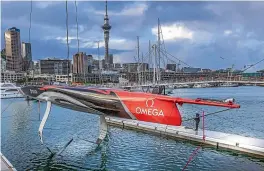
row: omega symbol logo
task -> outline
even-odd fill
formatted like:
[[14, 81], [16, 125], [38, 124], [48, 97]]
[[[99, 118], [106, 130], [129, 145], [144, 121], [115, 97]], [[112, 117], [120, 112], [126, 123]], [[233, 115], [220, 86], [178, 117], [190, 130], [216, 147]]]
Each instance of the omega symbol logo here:
[[152, 99], [147, 99], [146, 102], [146, 107], [151, 107], [152, 108], [154, 104], [154, 100]]

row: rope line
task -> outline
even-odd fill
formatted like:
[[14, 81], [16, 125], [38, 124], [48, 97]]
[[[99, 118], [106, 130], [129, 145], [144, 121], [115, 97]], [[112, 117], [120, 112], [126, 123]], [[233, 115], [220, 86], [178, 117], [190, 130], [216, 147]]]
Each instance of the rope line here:
[[[230, 110], [232, 109], [225, 109], [220, 111], [219, 111], [206, 114], [205, 116], [204, 114], [204, 118], [206, 116], [215, 114], [219, 113]], [[184, 122], [195, 119], [196, 118], [189, 118], [187, 119], [181, 121]], [[202, 117], [201, 115], [200, 118]]]
[[67, 70], [68, 82], [69, 84], [69, 49], [68, 34], [68, 5], [67, 0], [66, 1], [66, 30], [67, 44], [67, 61], [68, 59], [67, 64]]
[[[151, 47], [150, 51], [146, 52], [143, 56], [142, 60], [142, 64], [141, 62], [138, 67], [140, 68], [143, 64], [143, 61], [148, 61], [149, 59], [149, 55], [151, 55], [153, 53], [154, 49], [152, 48]], [[135, 57], [137, 56], [134, 56], [134, 60], [137, 62], [138, 62], [137, 58]], [[130, 78], [134, 75], [132, 75], [128, 77], [128, 79], [132, 79]], [[135, 49], [136, 51], [136, 48]]]
[[[162, 30], [161, 24], [160, 26], [160, 30], [162, 42], [161, 44], [163, 45], [162, 48], [164, 48], [164, 51], [167, 52], [164, 40]], [[164, 67], [166, 67], [166, 63], [164, 58], [162, 58], [164, 62]], [[164, 54], [164, 55], [167, 59], [168, 60], [167, 54]], [[167, 61], [167, 63], [168, 63], [168, 62]]]
[[198, 146], [194, 152], [193, 152], [189, 158], [189, 159], [185, 166], [182, 170], [183, 171], [187, 168], [188, 164], [192, 161], [193, 157], [197, 154], [198, 150], [202, 147], [200, 146]]
[[2, 112], [1, 110], [1, 115], [7, 110], [5, 109], [9, 109], [7, 108], [16, 100], [12, 100]]
[[263, 59], [259, 61], [252, 65], [251, 65], [247, 68], [242, 71], [243, 72], [256, 65], [259, 63], [262, 63], [260, 62], [264, 61], [264, 59]]
[[[189, 158], [189, 159], [186, 164], [182, 170], [183, 171], [186, 169], [189, 164], [193, 159], [197, 153], [200, 148], [202, 147], [202, 143], [200, 143], [200, 144], [191, 155]], [[203, 129], [202, 127], [203, 135], [203, 141], [205, 141], [205, 119], [204, 110], [202, 115], [203, 121]]]
[[75, 4], [76, 18], [77, 32], [77, 41], [78, 51], [78, 55], [79, 53], [79, 32], [78, 19], [78, 13], [77, 4], [76, 0], [75, 0]]
[[[179, 59], [171, 54], [167, 52], [165, 44], [163, 35], [162, 30], [162, 28], [160, 24], [159, 23], [159, 27], [158, 25], [161, 35], [161, 40], [162, 38], [161, 42], [159, 42], [160, 45], [158, 50], [160, 51], [158, 52], [162, 52], [164, 57], [166, 57], [166, 59], [176, 63], [178, 63], [174, 61], [169, 58], [168, 59], [168, 55], [169, 55], [179, 61], [180, 64], [180, 62], [190, 67], [193, 67], [191, 66], [185, 62]], [[162, 58], [164, 65], [165, 67], [166, 63], [166, 61], [165, 63], [164, 58]], [[164, 46], [161, 46], [162, 45]]]
[[182, 63], [190, 67], [193, 67], [191, 66], [185, 62], [179, 59], [171, 54], [167, 52], [165, 52], [162, 50], [160, 51], [163, 51], [165, 53], [178, 60]]
[[[28, 110], [35, 111], [36, 107], [35, 108], [32, 104], [28, 106], [27, 106], [24, 108], [22, 113], [20, 114], [25, 114], [26, 110]], [[17, 114], [12, 114], [14, 115], [2, 116], [1, 115], [1, 119], [8, 118], [15, 116]], [[11, 100], [12, 103], [11, 103], [7, 106], [3, 112], [0, 113], [6, 112], [5, 111], [8, 107], [9, 109], [10, 104], [12, 104], [15, 100], [16, 102], [15, 98], [12, 102]], [[30, 109], [27, 107], [31, 106], [33, 108]], [[34, 121], [36, 120], [32, 120], [30, 121]]]
[[31, 43], [31, 27], [32, 13], [32, 0], [31, 0], [30, 4], [31, 2], [30, 7], [30, 20], [29, 33], [29, 43]]

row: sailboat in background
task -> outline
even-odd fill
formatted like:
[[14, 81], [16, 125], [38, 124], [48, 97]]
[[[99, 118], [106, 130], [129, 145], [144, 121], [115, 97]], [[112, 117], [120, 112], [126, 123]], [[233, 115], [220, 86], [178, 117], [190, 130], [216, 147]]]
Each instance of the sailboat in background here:
[[1, 83], [0, 88], [1, 86], [1, 99], [12, 98], [20, 98], [24, 97], [23, 94], [22, 95], [20, 88], [21, 90], [21, 87], [17, 87], [14, 83]]
[[228, 83], [224, 83], [220, 84], [220, 87], [238, 87], [239, 85], [234, 83], [226, 82]]
[[[239, 85], [235, 83], [228, 82], [220, 84], [220, 87], [238, 87]], [[230, 80], [231, 82], [233, 67], [234, 69], [234, 64], [233, 64], [230, 71], [228, 71], [227, 79], [227, 81], [229, 76]]]
[[[142, 54], [142, 58], [140, 61], [139, 52], [139, 37], [137, 37], [137, 60], [136, 60], [138, 64], [137, 67], [137, 81], [138, 81], [135, 86], [127, 87], [130, 91], [135, 92], [145, 92], [159, 94], [164, 94], [168, 95], [173, 93], [174, 88], [163, 86], [165, 85], [160, 85], [161, 77], [161, 68], [160, 61], [161, 57], [160, 52], [160, 44], [161, 46], [160, 40], [160, 36], [161, 30], [159, 20], [158, 18], [158, 40], [157, 44], [153, 44], [152, 47], [150, 41], [149, 42], [149, 50], [148, 54], [149, 60], [149, 66], [151, 62], [152, 64], [153, 62], [153, 76], [152, 83], [148, 82], [145, 80], [144, 69], [142, 69], [143, 71], [143, 76], [141, 70], [141, 69], [144, 62], [143, 56]], [[152, 51], [154, 51], [154, 60], [152, 57]], [[150, 74], [149, 77], [150, 79]]]

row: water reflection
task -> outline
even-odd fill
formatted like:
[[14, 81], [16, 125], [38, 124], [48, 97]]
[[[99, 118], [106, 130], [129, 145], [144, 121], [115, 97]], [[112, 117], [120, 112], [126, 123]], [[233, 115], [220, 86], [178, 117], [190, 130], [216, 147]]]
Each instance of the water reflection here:
[[[73, 137], [73, 141], [60, 156], [49, 158], [50, 154], [48, 150], [40, 143], [38, 135], [38, 128], [40, 124], [38, 110], [38, 103], [33, 101], [26, 101], [18, 98], [2, 115], [1, 122], [1, 131], [2, 151], [6, 156], [18, 170], [127, 170], [181, 170], [186, 163], [190, 155], [196, 149], [198, 144], [165, 138], [140, 132], [113, 127], [110, 127], [107, 140], [96, 149], [87, 140], [96, 139], [98, 132], [98, 117], [93, 115], [73, 111], [53, 106], [50, 117], [46, 125], [45, 134], [45, 138], [49, 145], [53, 151], [59, 151], [63, 145]], [[264, 90], [256, 87], [250, 88], [240, 88], [210, 89], [186, 89], [182, 91], [176, 89], [174, 96], [188, 97], [225, 98], [232, 93], [243, 108], [235, 110], [206, 118], [206, 129], [245, 135], [248, 136], [264, 138], [264, 129], [263, 125], [264, 115]], [[245, 170], [264, 170], [264, 161], [260, 159], [228, 151], [218, 150], [212, 147], [207, 149], [203, 147], [199, 150], [197, 155], [187, 168], [189, 170], [202, 170], [213, 171], [230, 170], [234, 171]], [[185, 104], [181, 109], [185, 118], [193, 117], [198, 110], [214, 111], [219, 109], [209, 108], [195, 108]], [[47, 104], [41, 103], [40, 113], [42, 119]], [[2, 109], [9, 104], [9, 100], [2, 100]], [[193, 127], [193, 122], [183, 124]]]

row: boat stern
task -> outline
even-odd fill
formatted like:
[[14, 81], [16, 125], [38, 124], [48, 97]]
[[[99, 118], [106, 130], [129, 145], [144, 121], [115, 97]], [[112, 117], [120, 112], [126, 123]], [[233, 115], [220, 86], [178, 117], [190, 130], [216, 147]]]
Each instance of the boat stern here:
[[38, 96], [44, 92], [46, 90], [42, 90], [41, 87], [35, 86], [25, 86], [27, 87], [22, 87], [20, 90], [23, 95], [27, 97], [30, 97], [34, 99], [38, 99]]

